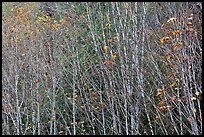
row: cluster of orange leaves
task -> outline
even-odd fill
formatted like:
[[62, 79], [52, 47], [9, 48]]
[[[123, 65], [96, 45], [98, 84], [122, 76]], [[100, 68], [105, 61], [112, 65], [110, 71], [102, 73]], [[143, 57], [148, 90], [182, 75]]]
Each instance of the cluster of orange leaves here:
[[[181, 29], [171, 30], [167, 28], [164, 29], [165, 34], [169, 35], [167, 36], [163, 36], [165, 37], [160, 38], [160, 42], [162, 43], [167, 42], [165, 43], [170, 43], [170, 40], [174, 37], [175, 40], [175, 36], [178, 34], [186, 32], [184, 29]], [[193, 30], [192, 26], [193, 24], [192, 25], [193, 14], [189, 14], [191, 15], [188, 18], [188, 22], [185, 24], [188, 26], [187, 30], [188, 32], [192, 32]], [[167, 21], [162, 24], [162, 27], [164, 27], [168, 24], [174, 21], [180, 20], [178, 21], [184, 21], [183, 17], [178, 18], [174, 17], [173, 18], [169, 18]], [[181, 41], [180, 42], [174, 43], [171, 44], [172, 47], [181, 46], [185, 44]], [[192, 35], [190, 35], [189, 38], [192, 38]]]
[[116, 63], [115, 59], [117, 54], [118, 54], [118, 52], [114, 52], [112, 56], [112, 62], [111, 60], [107, 60], [103, 63], [107, 65], [110, 64], [115, 64]]
[[[173, 80], [173, 83], [165, 88], [166, 89], [157, 89], [156, 95], [157, 97], [163, 94], [163, 92], [164, 92], [170, 89], [170, 88], [175, 86], [178, 80], [177, 78], [174, 82]], [[165, 100], [162, 100], [158, 103], [159, 109], [163, 109], [172, 108], [172, 106], [170, 105], [164, 105]], [[178, 97], [174, 96], [169, 100], [172, 101], [178, 99], [176, 98]]]
[[55, 29], [58, 29], [60, 25], [64, 22], [64, 19], [62, 18], [59, 23], [56, 21], [55, 20], [52, 16], [51, 18], [48, 13], [43, 13], [42, 11], [42, 14], [34, 19], [37, 20], [35, 21], [42, 22], [40, 21], [44, 22], [43, 25], [48, 28], [49, 27], [51, 27]]
[[[117, 62], [115, 60], [117, 56], [118, 52], [113, 52], [113, 54], [111, 56], [111, 60], [107, 60], [103, 63], [107, 65], [110, 64], [114, 64]], [[114, 41], [117, 41], [118, 39], [118, 33], [112, 40], [112, 38], [108, 38], [108, 42], [110, 43], [114, 42], [113, 41], [114, 38]], [[103, 49], [104, 53], [107, 54], [108, 52], [109, 46], [105, 45], [104, 44]]]
[[[188, 21], [185, 23], [186, 27], [184, 30], [183, 28], [179, 29], [171, 30], [166, 27], [164, 30], [166, 36], [160, 38], [160, 42], [162, 43], [166, 42], [168, 46], [169, 44], [173, 47], [184, 46], [184, 42], [183, 42], [181, 37], [179, 37], [181, 33], [187, 35], [190, 41], [193, 37], [193, 34], [195, 34], [195, 32], [193, 28], [193, 24], [192, 22], [194, 14], [190, 14], [188, 18]], [[172, 108], [174, 107], [170, 105], [166, 102], [168, 101], [161, 99], [158, 104], [158, 108], [162, 110], [166, 110], [168, 108]], [[157, 89], [156, 94], [157, 97], [161, 96], [166, 91], [172, 87], [173, 87], [177, 84], [177, 80], [175, 80], [172, 84], [164, 89]], [[163, 23], [162, 27], [165, 27], [168, 23], [175, 22], [178, 20], [184, 22], [184, 21], [183, 17], [178, 18], [174, 17], [173, 18], [169, 18], [165, 23]], [[195, 95], [190, 96], [190, 101], [195, 101], [199, 98], [197, 98], [200, 94], [200, 92], [196, 92], [194, 93]], [[170, 101], [174, 101], [175, 100], [179, 102], [181, 102], [182, 99], [177, 97], [176, 95], [172, 95], [174, 96], [170, 98]], [[195, 108], [194, 107], [192, 111], [195, 113], [197, 113], [197, 109]], [[192, 122], [192, 118], [188, 117], [187, 120], [190, 122]], [[173, 73], [166, 78], [168, 78], [172, 77], [175, 73]], [[199, 115], [197, 121], [200, 122], [201, 122]], [[167, 55], [169, 56], [166, 58], [170, 59], [171, 55]], [[179, 53], [177, 57], [179, 60], [180, 56]], [[192, 58], [192, 56], [189, 57]], [[179, 42], [174, 42], [177, 41]], [[187, 47], [189, 47], [188, 45]], [[170, 43], [171, 42], [173, 43]], [[178, 90], [178, 87], [177, 88]]]

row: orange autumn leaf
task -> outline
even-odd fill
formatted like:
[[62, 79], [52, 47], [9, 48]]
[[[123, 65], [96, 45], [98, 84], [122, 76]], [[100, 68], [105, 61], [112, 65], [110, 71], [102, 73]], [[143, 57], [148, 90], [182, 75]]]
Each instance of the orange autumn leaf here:
[[117, 55], [118, 53], [119, 52], [114, 52], [113, 55]]
[[165, 33], [168, 34], [170, 34], [170, 31], [167, 29], [165, 29]]
[[60, 25], [56, 24], [52, 24], [52, 26], [54, 29], [58, 29], [58, 26]]
[[167, 36], [163, 37], [160, 39], [161, 44], [162, 43], [166, 42], [164, 41], [169, 41], [169, 37]]
[[107, 53], [107, 51], [109, 47], [110, 46], [106, 46], [106, 44], [103, 48], [104, 52]]
[[108, 38], [108, 42], [111, 43], [112, 41], [112, 39], [110, 38]]
[[181, 30], [176, 30], [171, 33], [174, 35], [175, 35], [179, 33], [180, 31]]
[[64, 128], [65, 127], [61, 124], [60, 123], [60, 128]]
[[193, 28], [189, 28], [188, 31], [193, 31]]
[[107, 65], [110, 64], [115, 64], [117, 62], [108, 60], [103, 63]]
[[169, 105], [165, 106], [160, 106], [159, 109], [164, 109], [171, 108], [171, 106]]
[[185, 19], [181, 16], [179, 19], [182, 21]]
[[200, 124], [201, 122], [201, 118], [199, 116], [197, 120]]
[[110, 64], [111, 64], [111, 61], [109, 60], [105, 61], [104, 64], [107, 64], [105, 65]]
[[159, 109], [166, 109], [166, 106], [160, 106]]
[[158, 104], [159, 106], [164, 105], [162, 104], [166, 101], [164, 100], [160, 101]]
[[178, 42], [180, 43], [175, 43], [171, 44], [171, 46], [175, 46], [174, 47], [183, 45], [183, 42]]

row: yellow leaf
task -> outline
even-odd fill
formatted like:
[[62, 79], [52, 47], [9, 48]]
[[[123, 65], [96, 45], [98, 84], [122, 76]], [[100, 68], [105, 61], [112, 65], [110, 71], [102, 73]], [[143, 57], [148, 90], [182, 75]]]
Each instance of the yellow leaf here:
[[47, 28], [50, 26], [46, 23], [44, 23], [44, 26]]
[[34, 31], [33, 30], [29, 33], [32, 35]]
[[174, 17], [172, 18], [170, 18], [166, 21], [168, 22], [178, 19]]
[[196, 114], [197, 110], [195, 107], [193, 110]]
[[114, 40], [117, 41], [118, 37], [119, 36], [114, 36]]
[[118, 56], [115, 55], [113, 55], [112, 58], [114, 59]]
[[187, 25], [192, 25], [192, 22], [188, 22]]
[[45, 19], [42, 17], [38, 17], [38, 19], [37, 17], [38, 21], [43, 20]]
[[175, 86], [176, 82], [175, 80], [170, 86], [172, 87]]
[[110, 23], [106, 23], [106, 25], [104, 26], [110, 27], [112, 25]]
[[65, 20], [63, 19], [64, 18], [60, 19], [60, 23], [61, 23]]
[[52, 26], [55, 30], [56, 29], [58, 28], [58, 24], [52, 24]]
[[168, 38], [170, 37], [166, 36], [160, 39], [161, 43], [164, 43], [164, 41], [168, 41], [170, 39]]
[[160, 39], [161, 43], [164, 43], [165, 39], [163, 38]]
[[195, 92], [196, 95], [199, 96], [200, 92]]
[[179, 33], [180, 31], [181, 30], [176, 30], [171, 33], [174, 35], [175, 35]]
[[168, 61], [171, 57], [171, 55], [168, 55], [167, 57]]
[[192, 97], [191, 100], [196, 100], [196, 97]]
[[177, 43], [180, 45], [181, 45], [185, 44], [182, 42]]
[[33, 82], [38, 83], [40, 81], [37, 79]]
[[45, 16], [47, 20], [51, 19], [49, 18], [51, 17], [47, 15]]
[[53, 117], [52, 116], [51, 121], [54, 121], [56, 119]]
[[165, 59], [165, 56], [161, 56], [161, 58]]

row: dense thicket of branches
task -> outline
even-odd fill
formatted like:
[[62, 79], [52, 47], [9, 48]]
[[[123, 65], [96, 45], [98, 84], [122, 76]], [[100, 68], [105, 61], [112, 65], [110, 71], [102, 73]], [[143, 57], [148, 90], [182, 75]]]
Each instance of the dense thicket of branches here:
[[56, 3], [42, 2], [40, 3], [3, 3], [2, 38], [2, 134], [29, 134], [33, 135], [48, 134], [91, 134], [95, 135], [102, 134], [150, 135], [169, 134], [191, 134], [195, 135], [202, 134], [202, 113], [201, 109], [202, 79], [202, 4], [197, 2], [176, 2], [166, 3], [154, 2], [150, 3], [142, 2], [121, 3], [113, 2], [101, 2], [80, 3], [60, 2]]

